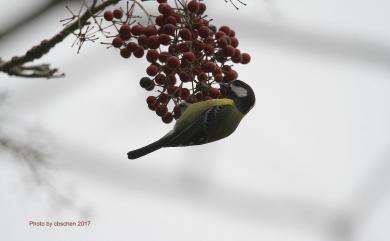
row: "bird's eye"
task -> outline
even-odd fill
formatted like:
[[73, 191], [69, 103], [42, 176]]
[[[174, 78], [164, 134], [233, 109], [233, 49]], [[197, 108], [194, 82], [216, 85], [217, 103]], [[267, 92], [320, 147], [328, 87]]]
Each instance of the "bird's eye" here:
[[231, 85], [231, 90], [237, 97], [242, 98], [247, 96], [248, 94], [248, 90], [243, 87], [234, 85]]

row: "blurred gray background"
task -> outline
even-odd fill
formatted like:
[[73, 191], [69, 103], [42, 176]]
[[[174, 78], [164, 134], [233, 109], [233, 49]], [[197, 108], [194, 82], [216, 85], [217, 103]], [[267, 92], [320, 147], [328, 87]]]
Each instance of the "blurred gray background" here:
[[[240, 48], [252, 54], [252, 63], [238, 67], [240, 78], [251, 84], [257, 95], [257, 105], [244, 120], [237, 132], [227, 139], [205, 146], [161, 150], [139, 160], [126, 160], [127, 151], [142, 146], [165, 134], [172, 126], [162, 124], [145, 105], [146, 92], [137, 85], [147, 61], [124, 60], [114, 51], [97, 44], [87, 43], [77, 56], [77, 48], [70, 48], [74, 40], [71, 36], [36, 63], [48, 62], [66, 73], [66, 77], [58, 79], [21, 79], [0, 74], [0, 238], [6, 240], [59, 240], [216, 241], [256, 240], [279, 241], [389, 241], [390, 205], [389, 199], [390, 167], [390, 28], [389, 1], [379, 0], [303, 0], [298, 2], [283, 0], [247, 0], [248, 6], [237, 11], [222, 0], [209, 0], [207, 12], [217, 25], [227, 24], [235, 29], [240, 40]], [[76, 1], [61, 1], [49, 4], [47, 0], [2, 0], [0, 23], [0, 56], [5, 59], [25, 52], [29, 47], [61, 30], [60, 20], [69, 16], [65, 8], [66, 3], [77, 11], [80, 3]], [[29, 221], [58, 221], [91, 220], [90, 227], [47, 228], [27, 226]], [[17, 27], [13, 25], [43, 7], [47, 10]], [[147, 8], [155, 7], [153, 3], [146, 3]]]

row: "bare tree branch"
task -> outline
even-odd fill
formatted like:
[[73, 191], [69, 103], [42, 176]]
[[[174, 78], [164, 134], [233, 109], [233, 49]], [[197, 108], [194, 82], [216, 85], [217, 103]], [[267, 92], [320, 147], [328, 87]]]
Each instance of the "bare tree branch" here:
[[[117, 3], [122, 0], [102, 0], [102, 2], [98, 4], [98, 0], [93, 0], [91, 6], [86, 9], [82, 15], [75, 15], [69, 18], [69, 22], [61, 31], [50, 38], [42, 41], [38, 44], [27, 50], [25, 54], [20, 56], [15, 56], [7, 61], [0, 60], [0, 72], [3, 72], [11, 76], [34, 78], [51, 78], [64, 76], [64, 74], [58, 73], [58, 69], [54, 68], [51, 68], [49, 64], [43, 64], [31, 66], [25, 66], [25, 64], [41, 58], [42, 56], [46, 54], [59, 43], [63, 41], [68, 35], [73, 34], [77, 30], [81, 30], [84, 26], [89, 24], [88, 20], [109, 6]], [[41, 10], [45, 11], [51, 7], [57, 0], [53, 0]], [[228, 1], [238, 10], [238, 7], [230, 0]], [[237, 0], [241, 5], [247, 5], [240, 0]], [[138, 0], [139, 2], [151, 1], [155, 1], [153, 0]], [[142, 7], [137, 0], [133, 1]], [[84, 2], [81, 9], [87, 4]], [[0, 34], [1, 38], [5, 34]]]
[[20, 56], [14, 56], [11, 60], [7, 61], [0, 61], [0, 71], [12, 76], [29, 77], [36, 77], [51, 78], [55, 77], [62, 76], [62, 74], [58, 74], [58, 69], [53, 69], [47, 64], [37, 66], [33, 66], [25, 67], [24, 64], [40, 58], [45, 54], [49, 52], [53, 47], [64, 40], [71, 33], [87, 24], [88, 19], [95, 14], [104, 9], [108, 6], [117, 3], [121, 0], [107, 0], [97, 5], [95, 0], [92, 6], [88, 9], [80, 16], [78, 20], [66, 26], [58, 33], [49, 39], [45, 40], [29, 49], [24, 55]]

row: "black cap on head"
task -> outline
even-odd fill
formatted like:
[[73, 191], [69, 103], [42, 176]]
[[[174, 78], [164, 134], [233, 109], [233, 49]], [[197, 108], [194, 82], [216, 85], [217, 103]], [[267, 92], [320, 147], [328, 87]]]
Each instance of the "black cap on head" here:
[[242, 114], [247, 114], [252, 108], [255, 104], [255, 95], [253, 90], [249, 85], [244, 82], [240, 80], [236, 80], [231, 82], [228, 84], [224, 84], [226, 83], [221, 84], [221, 88], [225, 90], [226, 92], [226, 98], [230, 98], [230, 99], [234, 100], [235, 103], [240, 112], [244, 113]]

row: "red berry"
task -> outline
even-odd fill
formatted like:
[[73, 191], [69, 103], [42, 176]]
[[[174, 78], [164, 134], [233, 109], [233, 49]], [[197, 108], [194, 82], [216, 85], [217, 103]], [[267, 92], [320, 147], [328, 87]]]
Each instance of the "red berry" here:
[[167, 65], [171, 68], [177, 68], [180, 64], [180, 63], [179, 59], [175, 56], [170, 56], [172, 57], [169, 57], [167, 61]]
[[158, 3], [166, 3], [168, 1], [166, 0], [157, 0]]
[[131, 52], [128, 48], [124, 48], [120, 50], [120, 55], [124, 58], [129, 58], [131, 56]]
[[184, 28], [179, 31], [179, 35], [182, 39], [187, 41], [192, 40], [192, 35], [191, 31], [187, 28]]
[[169, 86], [167, 90], [167, 92], [170, 96], [171, 95], [175, 92], [178, 87], [176, 86]]
[[199, 17], [196, 17], [192, 18], [192, 27], [195, 29], [199, 29], [202, 25], [203, 27], [203, 25], [200, 18]]
[[150, 87], [153, 83], [153, 81], [148, 77], [144, 77], [140, 79], [140, 85], [142, 88], [146, 88]]
[[231, 29], [229, 36], [231, 37], [235, 37], [236, 34], [234, 30]]
[[127, 44], [127, 48], [128, 48], [130, 52], [134, 52], [138, 46], [139, 45], [134, 42], [130, 42]]
[[114, 17], [117, 19], [121, 19], [123, 16], [123, 12], [119, 9], [115, 9], [113, 12]]
[[176, 78], [175, 74], [172, 74], [168, 76], [168, 80], [171, 85], [175, 85], [177, 81]]
[[155, 86], [155, 85], [153, 82], [149, 87], [145, 88], [146, 91], [150, 91], [154, 90]]
[[227, 72], [231, 70], [232, 69], [231, 66], [227, 65], [224, 65], [222, 68], [224, 72]]
[[144, 34], [148, 36], [155, 35], [157, 34], [157, 30], [155, 26], [153, 25], [148, 25], [144, 30]]
[[163, 62], [164, 63], [166, 62], [171, 55], [167, 52], [161, 52], [159, 56], [159, 61]]
[[231, 39], [231, 44], [234, 48], [238, 47], [239, 43], [238, 39], [234, 37], [229, 38]]
[[180, 80], [184, 82], [188, 82], [192, 80], [191, 76], [190, 74], [186, 72], [183, 72], [179, 74]]
[[200, 3], [199, 6], [199, 8], [198, 13], [201, 14], [202, 14], [206, 11], [207, 7], [204, 3]]
[[158, 105], [156, 108], [156, 112], [158, 116], [164, 116], [167, 112], [168, 110], [166, 105], [162, 104]]
[[174, 109], [173, 110], [174, 114], [174, 118], [177, 119], [180, 117], [181, 113], [181, 109], [180, 105], [175, 105]]
[[116, 48], [120, 48], [123, 44], [124, 42], [122, 38], [120, 37], [115, 37], [112, 41], [112, 45]]
[[203, 53], [199, 51], [194, 53], [196, 54], [195, 55], [196, 59], [200, 59], [204, 57]]
[[163, 27], [163, 32], [169, 35], [173, 35], [175, 33], [175, 29], [176, 29], [175, 25], [171, 24], [165, 24]]
[[219, 46], [223, 48], [227, 46], [228, 44], [228, 42], [226, 38], [219, 38], [217, 42]]
[[194, 39], [197, 39], [199, 36], [199, 31], [196, 29], [192, 29], [192, 35]]
[[217, 39], [221, 38], [221, 37], [226, 35], [225, 32], [221, 31], [219, 31], [215, 33], [215, 38]]
[[197, 0], [193, 0], [189, 2], [187, 6], [188, 10], [191, 12], [198, 12], [199, 8], [199, 2]]
[[222, 74], [218, 74], [214, 76], [215, 81], [220, 82], [224, 81], [223, 80], [223, 75]]
[[216, 67], [214, 63], [209, 61], [208, 61], [203, 64], [202, 65], [202, 70], [205, 72], [212, 72], [214, 71]]
[[153, 36], [149, 36], [148, 41], [148, 47], [152, 49], [157, 49], [160, 45], [160, 43], [158, 37], [155, 35], [151, 35]]
[[174, 12], [172, 15], [174, 17], [175, 17], [177, 23], [181, 22], [181, 16], [178, 14]]
[[186, 88], [182, 88], [181, 91], [181, 96], [184, 100], [185, 99], [190, 95], [190, 90]]
[[203, 73], [199, 73], [198, 76], [198, 80], [202, 82], [204, 82], [208, 80], [208, 75], [206, 73], [202, 72]]
[[195, 56], [193, 52], [185, 52], [183, 55], [183, 59], [185, 59], [187, 61], [191, 62], [195, 60]]
[[166, 18], [165, 21], [166, 24], [171, 24], [176, 25], [177, 23], [177, 21], [175, 17], [174, 16], [170, 16]]
[[158, 105], [157, 101], [156, 103], [152, 105], [148, 105], [149, 109], [153, 111], [155, 111], [155, 110]]
[[158, 99], [154, 96], [150, 96], [148, 97], [147, 97], [146, 101], [148, 105], [152, 105], [156, 104], [157, 100]]
[[143, 34], [144, 30], [144, 27], [140, 25], [134, 25], [133, 27], [132, 25], [131, 32], [132, 34], [138, 36], [142, 34]]
[[180, 97], [181, 95], [181, 88], [179, 87], [177, 87], [174, 92], [175, 93], [173, 93], [175, 97]]
[[165, 16], [168, 16], [172, 14], [173, 12], [173, 10], [169, 4], [165, 3], [161, 3], [158, 8], [159, 12]]
[[175, 75], [176, 74], [176, 70], [168, 67], [166, 64], [164, 67], [167, 67], [163, 69], [164, 73], [167, 75]]
[[221, 38], [227, 39], [226, 40], [229, 46], [230, 44], [231, 46], [231, 38], [228, 36], [226, 35]]
[[242, 59], [241, 51], [239, 49], [235, 49], [234, 53], [232, 57], [233, 58], [231, 58], [234, 63], [241, 63]]
[[167, 124], [171, 123], [173, 119], [173, 114], [169, 112], [168, 112], [162, 117], [162, 121]]
[[203, 50], [205, 44], [201, 41], [197, 40], [194, 40], [192, 43], [193, 47], [196, 51], [200, 51]]
[[162, 34], [160, 35], [159, 35], [158, 39], [161, 44], [164, 45], [169, 45], [171, 42], [171, 38], [166, 34]]
[[248, 53], [244, 53], [241, 55], [242, 57], [241, 63], [244, 64], [248, 64], [250, 62], [251, 58], [251, 57]]
[[166, 76], [163, 74], [158, 74], [155, 78], [155, 82], [160, 85], [163, 85], [166, 81]]
[[205, 39], [205, 43], [208, 44], [209, 44], [213, 45], [214, 43], [214, 37], [211, 35], [213, 35], [211, 32], [210, 36], [209, 36]]
[[159, 54], [157, 50], [153, 49], [150, 50], [149, 49], [146, 55], [146, 58], [149, 62], [154, 63], [158, 60], [159, 56]]
[[177, 44], [173, 43], [174, 44], [170, 44], [168, 48], [168, 52], [171, 54], [175, 54], [177, 51]]
[[223, 52], [226, 56], [230, 57], [234, 55], [235, 51], [235, 48], [233, 46], [229, 45], [228, 44], [225, 48], [224, 46]]
[[146, 46], [148, 43], [148, 38], [147, 36], [143, 34], [144, 35], [139, 36], [138, 40], [138, 44], [142, 46]]
[[156, 17], [155, 22], [158, 26], [163, 26], [165, 23], [165, 17], [162, 15], [160, 15]]
[[215, 76], [218, 74], [222, 74], [223, 73], [221, 68], [217, 66], [215, 70], [214, 70], [212, 74]]
[[124, 24], [120, 27], [119, 32], [119, 33], [123, 40], [129, 40], [131, 37], [131, 28], [128, 24]]
[[133, 51], [133, 55], [137, 58], [139, 58], [143, 57], [144, 53], [144, 48], [138, 45], [136, 49]]
[[235, 70], [231, 70], [229, 71], [225, 74], [226, 78], [230, 81], [236, 80], [238, 76], [238, 74]]
[[212, 45], [208, 44], [204, 46], [204, 49], [205, 53], [209, 55], [214, 53], [214, 47]]
[[220, 92], [219, 89], [214, 88], [210, 88], [208, 91], [210, 97], [214, 98], [218, 98], [220, 96]]
[[228, 26], [224, 26], [220, 27], [219, 31], [221, 31], [225, 33], [227, 35], [229, 35], [231, 30], [230, 29]]
[[199, 36], [203, 38], [207, 38], [209, 36], [210, 30], [207, 26], [202, 26], [201, 28], [200, 26], [199, 32]]
[[168, 102], [169, 96], [165, 93], [161, 93], [159, 97], [158, 96], [158, 100], [160, 103], [164, 103]]
[[152, 64], [146, 69], [146, 73], [150, 76], [154, 76], [157, 75], [160, 70], [159, 66], [155, 65], [156, 64]]
[[194, 74], [197, 75], [198, 75], [203, 72], [201, 66], [200, 65], [196, 65], [193, 70]]
[[190, 43], [186, 42], [181, 42], [183, 43], [179, 43], [177, 46], [177, 50], [180, 51], [184, 51], [182, 52], [189, 51], [190, 47]]
[[199, 100], [203, 99], [203, 95], [202, 92], [198, 92], [195, 96], [197, 100], [198, 99]]
[[144, 90], [151, 91], [154, 89], [155, 85], [152, 81], [152, 83], [148, 88], [144, 88], [146, 89]]
[[114, 17], [114, 15], [112, 11], [105, 11], [104, 14], [104, 19], [107, 21], [112, 21]]

